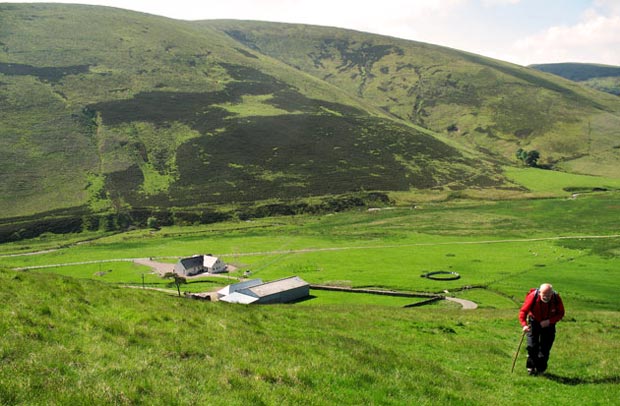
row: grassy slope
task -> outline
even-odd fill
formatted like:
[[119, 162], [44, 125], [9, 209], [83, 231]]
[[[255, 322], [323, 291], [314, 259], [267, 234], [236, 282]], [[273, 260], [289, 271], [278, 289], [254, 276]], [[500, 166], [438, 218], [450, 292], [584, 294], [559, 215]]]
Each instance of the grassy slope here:
[[515, 322], [515, 309], [505, 311], [485, 310], [467, 313], [456, 309], [396, 309], [386, 307], [329, 305], [316, 307], [281, 306], [259, 307], [229, 306], [180, 300], [168, 296], [110, 287], [104, 284], [51, 276], [1, 271], [1, 299], [13, 306], [2, 306], [0, 322], [3, 331], [0, 373], [0, 401], [5, 404], [25, 405], [62, 404], [284, 404], [397, 404], [521, 404], [534, 390], [541, 405], [547, 402], [593, 404], [611, 404], [617, 399], [619, 370], [612, 354], [618, 354], [617, 312], [571, 310], [568, 321], [560, 325], [549, 375], [545, 378], [529, 378], [520, 367], [512, 375], [509, 370], [520, 332]]
[[[57, 208], [85, 205], [96, 211], [127, 206], [191, 206], [201, 203], [237, 202], [373, 190], [492, 188], [507, 185], [498, 167], [485, 158], [512, 159], [517, 146], [540, 149], [547, 160], [568, 159], [560, 165], [569, 170], [617, 177], [617, 102], [514, 66], [435, 46], [341, 30], [305, 26], [232, 22], [189, 23], [115, 9], [83, 6], [2, 4], [0, 70], [2, 97], [7, 102], [0, 143], [9, 158], [2, 161], [1, 205], [3, 216], [35, 213]], [[586, 140], [584, 123], [566, 117], [588, 117]]]
[[[132, 233], [111, 237], [40, 256], [1, 258], [4, 266], [116, 257], [195, 252], [207, 246], [215, 251], [238, 253], [227, 258], [250, 262], [257, 276], [272, 279], [298, 270], [307, 281], [318, 282], [324, 273], [362, 285], [387, 283], [402, 289], [454, 289], [453, 283], [441, 285], [418, 277], [425, 261], [437, 268], [452, 266], [464, 276], [457, 284], [488, 283], [491, 290], [462, 292], [461, 296], [483, 304], [477, 311], [465, 312], [444, 302], [423, 308], [405, 309], [386, 303], [368, 304], [344, 303], [313, 291], [318, 298], [293, 306], [238, 306], [182, 300], [160, 293], [122, 288], [101, 282], [34, 272], [0, 271], [0, 325], [0, 402], [8, 404], [365, 404], [500, 404], [519, 405], [536, 393], [536, 403], [612, 404], [619, 397], [620, 369], [615, 361], [619, 353], [617, 256], [619, 239], [583, 239], [478, 245], [453, 242], [495, 239], [537, 237], [612, 234], [618, 230], [618, 196], [608, 193], [581, 197], [575, 200], [543, 200], [487, 203], [469, 202], [424, 205], [416, 210], [388, 210], [372, 213], [350, 212], [333, 216], [265, 219], [254, 223], [219, 224], [210, 229], [164, 229], [158, 234]], [[536, 285], [543, 279], [552, 281], [561, 292], [569, 313], [560, 325], [548, 376], [534, 379], [525, 375], [523, 352], [513, 375], [509, 372], [520, 331], [516, 318], [517, 304], [527, 287]], [[367, 248], [312, 255], [266, 255], [245, 258], [239, 254], [275, 249], [346, 246], [355, 244]], [[101, 280], [118, 281], [136, 271], [108, 264], [114, 271]], [[371, 248], [380, 244], [402, 245], [401, 249]], [[2, 246], [4, 253], [18, 248], [17, 244]], [[389, 272], [380, 272], [375, 256]], [[37, 249], [39, 243], [31, 240], [29, 250]], [[92, 279], [93, 268], [82, 275]], [[67, 271], [76, 276], [80, 266]]]
[[[11, 158], [2, 162], [2, 215], [28, 214], [61, 207], [87, 205], [93, 210], [131, 206], [186, 206], [195, 204], [296, 197], [373, 189], [398, 189], [441, 187], [495, 186], [503, 183], [499, 168], [413, 127], [394, 122], [376, 106], [337, 87], [245, 47], [220, 32], [201, 25], [115, 9], [83, 6], [2, 4], [0, 70], [2, 97], [9, 101], [1, 129], [2, 147]], [[335, 176], [332, 182], [324, 182], [327, 174]]]
[[[551, 162], [568, 161], [587, 155], [586, 161], [604, 163], [598, 166], [566, 166], [583, 173], [602, 174], [605, 166], [617, 168], [618, 156], [612, 149], [617, 143], [614, 131], [619, 121], [620, 100], [591, 91], [573, 83], [529, 69], [453, 50], [415, 42], [357, 32], [320, 27], [240, 21], [207, 21], [202, 24], [220, 29], [246, 45], [336, 85], [351, 93], [359, 96], [401, 118], [450, 136], [462, 143], [495, 153], [510, 159], [518, 147], [541, 150], [544, 160]], [[619, 175], [614, 168], [614, 177]]]

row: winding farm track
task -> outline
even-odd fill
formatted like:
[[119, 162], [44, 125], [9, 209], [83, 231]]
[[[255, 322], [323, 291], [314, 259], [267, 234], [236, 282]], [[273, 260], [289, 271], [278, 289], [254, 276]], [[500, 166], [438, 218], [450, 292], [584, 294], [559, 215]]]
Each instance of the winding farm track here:
[[[380, 245], [356, 246], [313, 248], [251, 252], [242, 253], [241, 252], [213, 254], [220, 257], [232, 257], [266, 255], [277, 255], [317, 252], [356, 250], [399, 248], [433, 246], [468, 245], [477, 245], [526, 242], [549, 241], [583, 239], [605, 239], [620, 238], [620, 234], [615, 234], [611, 235], [591, 235], [547, 237], [520, 239], [485, 240], [479, 241], [460, 241], [404, 244]], [[16, 270], [24, 270], [66, 266], [114, 262], [134, 262], [146, 264], [153, 259], [147, 258], [120, 258], [116, 259], [97, 260], [68, 263], [52, 264], [13, 268]], [[36, 255], [40, 255], [60, 250], [52, 250], [1, 255], [0, 258], [14, 257]], [[174, 264], [164, 264], [173, 268]], [[164, 258], [174, 258], [172, 257], [161, 257]]]
[[477, 309], [478, 305], [475, 302], [463, 299], [456, 298], [452, 297], [445, 297], [445, 300], [451, 301], [461, 305], [463, 310], [473, 310]]

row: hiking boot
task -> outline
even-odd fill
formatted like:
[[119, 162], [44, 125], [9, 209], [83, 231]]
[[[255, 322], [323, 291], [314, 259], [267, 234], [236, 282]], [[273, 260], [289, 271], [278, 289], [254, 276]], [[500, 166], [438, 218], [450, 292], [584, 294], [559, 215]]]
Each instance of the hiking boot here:
[[529, 375], [537, 375], [537, 372], [535, 368], [527, 368], [527, 371]]

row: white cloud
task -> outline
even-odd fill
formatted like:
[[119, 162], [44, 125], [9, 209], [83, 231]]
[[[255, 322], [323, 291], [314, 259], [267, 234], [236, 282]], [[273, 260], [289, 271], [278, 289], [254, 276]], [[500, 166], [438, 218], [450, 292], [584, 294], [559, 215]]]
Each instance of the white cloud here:
[[482, 0], [482, 4], [487, 7], [507, 5], [512, 5], [520, 3], [521, 0]]
[[[526, 60], [528, 64], [535, 63], [574, 62], [593, 62], [614, 65], [620, 65], [620, 14], [603, 15], [591, 8], [585, 13], [582, 21], [574, 25], [553, 26], [538, 34], [521, 39], [514, 44], [514, 50], [519, 59]], [[605, 3], [613, 3], [609, 1]]]
[[620, 13], [620, 2], [617, 0], [595, 0], [594, 2], [594, 6], [607, 11], [614, 15], [619, 15]]

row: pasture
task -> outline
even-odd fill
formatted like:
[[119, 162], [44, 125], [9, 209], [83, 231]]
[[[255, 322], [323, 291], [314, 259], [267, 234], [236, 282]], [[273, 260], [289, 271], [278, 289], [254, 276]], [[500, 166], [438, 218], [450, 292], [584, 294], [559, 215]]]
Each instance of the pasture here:
[[[254, 277], [272, 280], [296, 274], [310, 283], [358, 288], [377, 288], [417, 292], [443, 293], [476, 301], [483, 307], [501, 308], [512, 307], [520, 301], [523, 290], [547, 280], [557, 286], [571, 305], [588, 306], [592, 297], [603, 297], [596, 300], [598, 306], [613, 310], [619, 310], [615, 297], [617, 256], [620, 245], [620, 196], [616, 193], [585, 194], [576, 199], [565, 198], [490, 202], [474, 201], [453, 201], [371, 211], [361, 210], [317, 216], [275, 217], [250, 221], [221, 223], [210, 226], [137, 230], [72, 244], [35, 255], [8, 256], [24, 249], [23, 244], [3, 244], [0, 265], [10, 268], [25, 268], [82, 278], [87, 278], [118, 284], [160, 286], [167, 284], [147, 267], [133, 263], [131, 259], [151, 257], [161, 262], [174, 263], [178, 257], [210, 252], [237, 269], [225, 278], [193, 278], [182, 288], [192, 292], [211, 290], [230, 283], [247, 271]], [[436, 281], [421, 277], [425, 272], [455, 271], [462, 277], [454, 281]], [[28, 250], [36, 251], [38, 244], [49, 250], [57, 236], [48, 235], [28, 242]], [[317, 299], [326, 293], [315, 291]]]

